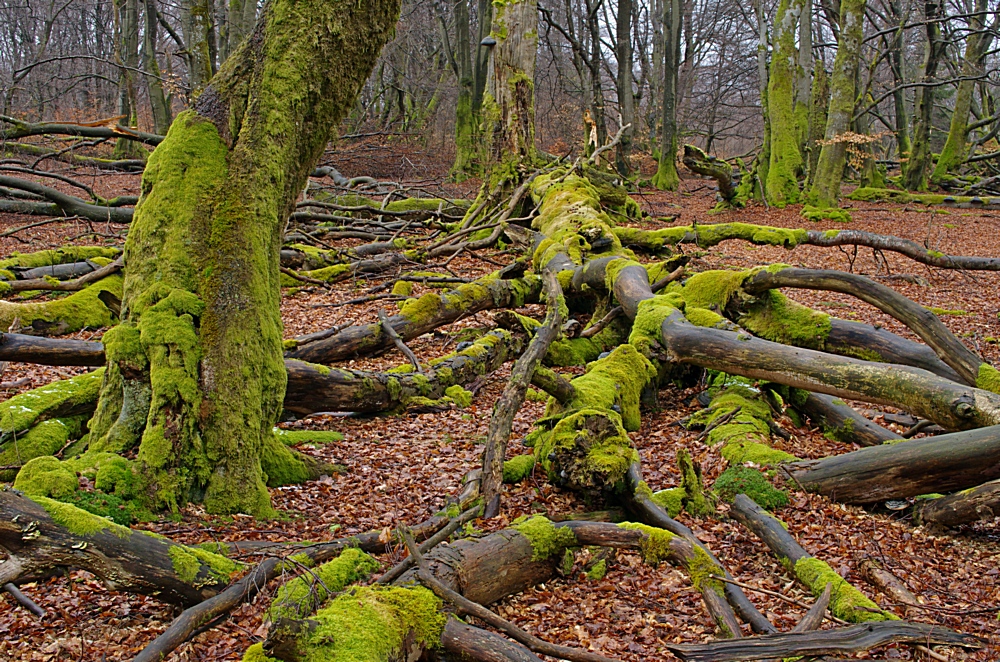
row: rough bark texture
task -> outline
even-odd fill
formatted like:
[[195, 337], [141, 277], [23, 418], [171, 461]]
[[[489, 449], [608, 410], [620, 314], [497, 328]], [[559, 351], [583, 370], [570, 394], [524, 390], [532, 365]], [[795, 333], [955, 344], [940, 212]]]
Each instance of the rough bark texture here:
[[511, 168], [514, 162], [530, 162], [534, 155], [534, 76], [537, 45], [538, 0], [516, 0], [505, 3], [494, 3], [491, 35], [497, 42], [493, 49], [487, 85], [489, 97], [483, 100], [484, 121], [488, 122], [490, 146], [489, 163], [494, 164], [506, 163]]
[[[109, 363], [98, 411], [92, 424], [92, 449], [119, 452], [136, 447], [153, 505], [172, 508], [188, 500], [204, 500], [209, 511], [263, 514], [270, 511], [260, 456], [280, 412], [286, 378], [282, 362], [278, 261], [282, 226], [328, 138], [331, 126], [348, 111], [396, 20], [399, 3], [386, 0], [359, 4], [346, 2], [271, 3], [252, 37], [232, 56], [192, 109], [178, 116], [143, 175], [142, 194], [124, 251], [127, 269], [121, 324], [104, 336]], [[319, 66], [336, 52], [338, 66]]]
[[800, 132], [795, 111], [796, 50], [795, 45], [796, 30], [803, 8], [803, 0], [781, 0], [774, 18], [773, 50], [768, 81], [768, 112], [770, 124], [770, 159], [766, 183], [767, 199], [776, 206], [799, 202], [800, 193], [798, 179], [803, 163], [800, 148]]

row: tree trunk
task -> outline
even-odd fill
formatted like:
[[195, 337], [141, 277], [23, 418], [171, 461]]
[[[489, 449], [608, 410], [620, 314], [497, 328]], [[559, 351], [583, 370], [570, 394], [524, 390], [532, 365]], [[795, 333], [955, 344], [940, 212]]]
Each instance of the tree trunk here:
[[[138, 0], [116, 0], [115, 5], [115, 13], [118, 30], [116, 48], [116, 57], [120, 65], [118, 75], [118, 113], [121, 117], [118, 122], [119, 126], [126, 127], [137, 126], [137, 110], [136, 77], [138, 73], [139, 55], [138, 22]], [[142, 154], [142, 150], [133, 141], [125, 139], [117, 139], [114, 150], [115, 158], [133, 158]]]
[[[982, 74], [984, 54], [988, 51], [992, 42], [993, 32], [985, 29], [983, 18], [987, 8], [987, 0], [977, 0], [975, 6], [976, 15], [969, 18], [969, 31], [961, 74], [964, 79], [959, 82], [955, 95], [955, 103], [947, 139], [930, 179], [936, 183], [943, 183], [947, 181], [949, 171], [954, 169], [965, 161], [967, 154], [968, 120], [978, 76]], [[997, 28], [997, 21], [993, 21], [992, 29]]]
[[774, 47], [770, 65], [767, 109], [770, 122], [770, 159], [766, 184], [768, 200], [776, 206], [799, 202], [800, 194], [798, 179], [803, 164], [800, 146], [800, 129], [795, 111], [796, 50], [795, 45], [796, 27], [802, 13], [804, 0], [781, 0], [774, 18]]
[[810, 202], [821, 208], [838, 207], [840, 186], [846, 161], [846, 143], [841, 136], [851, 128], [856, 98], [856, 80], [861, 51], [865, 5], [865, 0], [843, 0], [841, 4], [842, 9], [839, 40], [830, 83], [830, 100], [825, 133], [825, 141], [821, 149], [810, 193]]
[[156, 0], [145, 0], [144, 13], [144, 26], [142, 52], [145, 71], [150, 74], [146, 78], [155, 134], [166, 135], [172, 120], [172, 94], [166, 94], [160, 76], [160, 71], [156, 55], [157, 35], [159, 24], [156, 14]]
[[898, 24], [899, 28], [893, 33], [891, 42], [887, 46], [890, 53], [889, 63], [892, 76], [892, 82], [895, 89], [893, 93], [895, 134], [896, 138], [898, 155], [901, 159], [908, 157], [911, 149], [909, 122], [909, 114], [906, 102], [903, 71], [903, 51], [905, 44], [905, 33], [903, 27], [906, 23], [906, 18], [902, 13], [899, 0], [888, 0], [890, 15]]
[[630, 159], [635, 125], [635, 97], [633, 91], [633, 59], [632, 42], [633, 0], [619, 0], [616, 21], [616, 57], [618, 66], [616, 80], [617, 93], [622, 126], [633, 125], [623, 131], [616, 149], [616, 169], [621, 176], [628, 177], [632, 171]]
[[495, 168], [497, 164], [530, 163], [535, 154], [534, 139], [534, 76], [537, 47], [537, 0], [517, 0], [504, 4], [495, 4], [491, 35], [496, 41], [491, 58], [487, 85], [489, 98], [484, 98], [484, 116], [489, 119], [489, 165]]
[[193, 99], [199, 95], [214, 73], [215, 64], [211, 59], [210, 33], [214, 31], [211, 12], [213, 0], [182, 0], [181, 9], [181, 28], [186, 47], [185, 59], [188, 70], [188, 83]]
[[662, 92], [660, 152], [657, 171], [652, 180], [653, 185], [660, 190], [676, 190], [679, 185], [679, 178], [676, 165], [678, 147], [677, 124], [677, 88], [680, 59], [681, 24], [682, 20], [680, 0], [663, 0], [663, 18], [662, 18], [664, 49]]
[[916, 122], [913, 134], [912, 150], [903, 170], [903, 185], [908, 190], [927, 190], [927, 175], [931, 165], [932, 158], [930, 136], [934, 104], [935, 87], [930, 86], [933, 82], [941, 59], [945, 54], [947, 42], [942, 38], [941, 27], [939, 20], [943, 13], [943, 3], [939, 0], [928, 0], [924, 1], [927, 40], [921, 81], [924, 85], [916, 89]]
[[478, 130], [479, 121], [478, 114], [473, 112], [474, 83], [470, 36], [471, 31], [468, 0], [458, 0], [454, 9], [455, 37], [454, 63], [457, 67], [457, 74], [459, 86], [455, 122], [455, 141], [456, 157], [451, 173], [453, 179], [460, 181], [477, 174], [479, 149]]
[[[126, 274], [121, 323], [103, 337], [109, 364], [91, 431], [91, 449], [119, 452], [138, 447], [137, 461], [144, 467], [149, 499], [154, 507], [175, 508], [189, 500], [204, 501], [209, 512], [243, 512], [260, 515], [271, 512], [260, 459], [280, 413], [285, 386], [279, 307], [279, 253], [283, 223], [326, 143], [332, 126], [348, 111], [398, 17], [399, 2], [379, 0], [359, 4], [342, 1], [307, 4], [276, 1], [269, 6], [251, 38], [233, 55], [193, 108], [177, 118], [145, 170], [140, 199], [125, 247]], [[336, 67], [327, 65], [336, 52]]]

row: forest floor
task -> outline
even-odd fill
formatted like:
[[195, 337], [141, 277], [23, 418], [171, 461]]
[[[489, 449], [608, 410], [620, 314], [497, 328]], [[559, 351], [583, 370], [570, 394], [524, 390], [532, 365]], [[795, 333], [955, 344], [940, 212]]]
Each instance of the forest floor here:
[[[361, 417], [318, 415], [285, 426], [340, 431], [343, 440], [304, 451], [345, 467], [347, 471], [302, 485], [272, 490], [272, 502], [282, 515], [276, 521], [210, 516], [194, 505], [184, 509], [179, 519], [138, 525], [186, 543], [255, 539], [275, 541], [320, 540], [420, 521], [443, 507], [447, 495], [457, 493], [460, 477], [479, 463], [491, 410], [509, 373], [509, 365], [490, 376], [469, 407], [428, 414]], [[860, 561], [872, 556], [899, 577], [924, 603], [907, 617], [987, 637], [993, 645], [976, 652], [944, 650], [947, 660], [997, 660], [1000, 642], [1000, 522], [984, 522], [941, 536], [912, 525], [904, 513], [844, 506], [793, 489], [792, 503], [778, 514], [808, 552], [823, 559], [883, 607], [902, 615], [902, 609], [855, 574]], [[663, 643], [706, 641], [714, 628], [688, 578], [672, 566], [648, 567], [637, 553], [618, 552], [602, 580], [587, 580], [580, 569], [493, 606], [505, 617], [547, 640], [588, 648], [622, 660], [672, 659]], [[38, 621], [5, 594], [0, 599], [0, 660], [128, 660], [161, 632], [177, 613], [155, 598], [113, 592], [88, 573], [21, 586], [49, 615]], [[1000, 365], [1000, 274], [933, 270], [891, 253], [881, 262], [865, 248], [855, 256], [838, 249], [755, 247], [734, 240], [706, 252], [692, 250], [691, 269], [744, 268], [777, 262], [813, 268], [850, 269], [875, 278], [928, 307], [940, 308], [946, 325], [988, 361]], [[1000, 256], [1000, 213], [846, 201], [855, 219], [848, 227], [912, 239], [950, 254]], [[720, 455], [676, 422], [697, 410], [696, 390], [662, 389], [657, 412], [644, 412], [641, 430], [630, 435], [641, 456], [647, 482], [656, 490], [678, 485], [675, 452], [688, 448], [710, 483], [725, 467]], [[367, 175], [404, 182], [413, 188], [456, 197], [474, 195], [475, 183], [444, 184], [447, 165], [436, 151], [368, 142], [340, 146], [326, 160], [348, 176]], [[759, 540], [734, 521], [698, 519], [682, 514], [680, 518], [710, 546], [738, 580], [810, 605], [812, 599]], [[635, 196], [650, 215], [644, 228], [671, 224], [655, 219], [676, 214], [680, 224], [738, 221], [785, 227], [826, 228], [799, 218], [797, 206], [779, 211], [758, 206], [714, 216], [712, 182], [691, 178], [675, 194], [643, 190]], [[286, 338], [346, 323], [375, 321], [379, 304], [332, 306], [358, 296], [372, 281], [348, 281], [326, 288], [304, 288], [282, 299]], [[234, 660], [266, 633], [261, 618], [269, 593], [233, 611], [231, 618], [180, 647], [171, 660]], [[531, 478], [507, 489], [502, 517], [475, 525], [484, 530], [500, 529], [519, 515], [580, 513], [594, 508], [574, 495], [554, 487], [538, 472]], [[0, 255], [80, 243], [120, 244], [122, 227], [103, 227], [73, 221], [44, 226], [0, 239]], [[903, 325], [847, 295], [795, 291], [791, 297], [838, 317], [876, 324], [915, 340]], [[784, 419], [777, 421], [791, 438], [774, 444], [801, 457], [821, 457], [853, 449]], [[451, 351], [456, 328], [490, 325], [490, 314], [481, 313], [409, 343], [422, 361]], [[29, 384], [0, 394], [0, 399], [85, 370], [10, 363], [1, 373], [4, 383], [27, 377]], [[791, 629], [806, 609], [755, 591], [748, 595], [781, 631]], [[467, 278], [485, 274], [510, 261], [510, 255], [481, 252], [483, 259], [461, 256], [450, 264], [455, 273]], [[509, 456], [526, 452], [520, 441], [543, 411], [544, 404], [527, 401], [516, 416]], [[102, 175], [91, 182], [100, 194], [138, 193], [137, 175]], [[930, 659], [907, 647], [887, 647], [858, 659]], [[355, 368], [383, 369], [406, 360], [393, 350], [379, 357], [348, 362]], [[35, 220], [24, 216], [0, 215], [0, 232]], [[401, 557], [401, 549], [388, 549], [380, 558], [387, 568]], [[854, 403], [872, 419], [892, 411]], [[100, 329], [72, 334], [72, 338], [99, 339]], [[544, 308], [530, 305], [525, 312], [539, 317]]]

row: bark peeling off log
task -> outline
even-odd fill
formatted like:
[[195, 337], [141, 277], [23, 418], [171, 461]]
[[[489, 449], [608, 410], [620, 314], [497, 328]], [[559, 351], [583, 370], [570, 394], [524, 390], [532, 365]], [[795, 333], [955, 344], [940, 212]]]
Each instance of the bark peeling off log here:
[[806, 490], [823, 494], [840, 502], [861, 504], [938, 492], [947, 492], [969, 488], [1000, 478], [1000, 425], [974, 430], [862, 449], [854, 452], [818, 460], [808, 460], [786, 465], [787, 470]]

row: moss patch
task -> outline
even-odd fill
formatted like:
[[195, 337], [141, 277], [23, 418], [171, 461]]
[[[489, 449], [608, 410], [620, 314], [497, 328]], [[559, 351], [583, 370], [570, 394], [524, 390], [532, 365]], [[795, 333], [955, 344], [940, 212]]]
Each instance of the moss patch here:
[[801, 216], [806, 220], [813, 222], [824, 221], [830, 221], [848, 223], [853, 221], [852, 217], [849, 211], [835, 207], [821, 207], [805, 205], [801, 211]]
[[505, 461], [503, 465], [503, 483], [515, 483], [519, 482], [531, 474], [534, 468], [536, 462], [533, 454], [524, 454]]
[[618, 525], [620, 528], [641, 531], [645, 536], [641, 543], [641, 549], [645, 561], [650, 564], [655, 564], [673, 558], [674, 552], [670, 544], [676, 535], [666, 530], [639, 523], [624, 522]]
[[788, 506], [789, 498], [787, 491], [776, 489], [767, 478], [758, 470], [743, 466], [729, 466], [716, 480], [712, 489], [726, 502], [731, 503], [737, 494], [744, 494], [764, 509], [773, 511]]
[[21, 325], [29, 325], [45, 330], [50, 328], [57, 333], [68, 333], [88, 327], [95, 328], [110, 326], [117, 322], [117, 318], [99, 298], [99, 293], [107, 291], [120, 300], [122, 296], [122, 277], [117, 274], [107, 277], [79, 291], [69, 295], [44, 301], [18, 303], [0, 300], [0, 322], [5, 330], [18, 320]]
[[551, 521], [539, 515], [528, 518], [520, 518], [516, 520], [512, 527], [527, 538], [530, 542], [533, 550], [532, 561], [544, 560], [561, 555], [566, 548], [577, 544], [576, 538], [570, 529], [563, 527], [555, 527]]
[[331, 660], [350, 660], [354, 662], [383, 662], [390, 659], [406, 659], [408, 647], [414, 644], [431, 649], [438, 647], [446, 617], [440, 610], [443, 603], [429, 590], [422, 587], [362, 587], [339, 596], [312, 617], [317, 626], [300, 640], [303, 662], [327, 662]]
[[283, 444], [287, 446], [293, 446], [305, 443], [319, 444], [323, 445], [340, 441], [344, 439], [343, 433], [332, 431], [304, 430], [286, 430], [278, 428], [274, 428], [276, 438]]
[[976, 384], [977, 388], [990, 391], [996, 393], [1000, 393], [1000, 371], [988, 364], [984, 363], [979, 366]]

